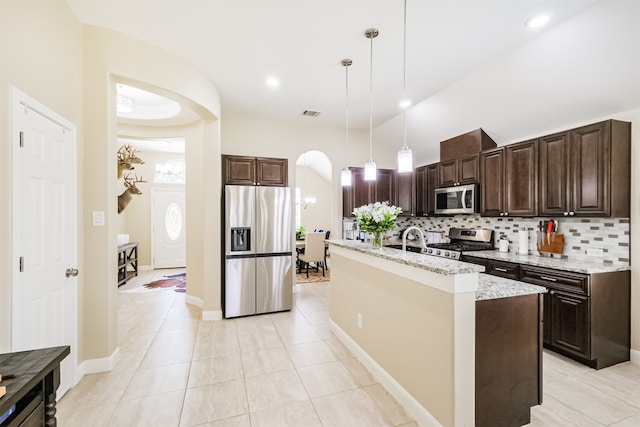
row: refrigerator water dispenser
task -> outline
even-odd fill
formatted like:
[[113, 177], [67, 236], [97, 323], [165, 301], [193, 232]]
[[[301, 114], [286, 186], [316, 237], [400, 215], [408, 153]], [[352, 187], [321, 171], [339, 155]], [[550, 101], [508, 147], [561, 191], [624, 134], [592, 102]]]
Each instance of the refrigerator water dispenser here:
[[251, 231], [250, 227], [231, 227], [231, 252], [242, 251], [251, 251], [251, 246], [250, 241]]

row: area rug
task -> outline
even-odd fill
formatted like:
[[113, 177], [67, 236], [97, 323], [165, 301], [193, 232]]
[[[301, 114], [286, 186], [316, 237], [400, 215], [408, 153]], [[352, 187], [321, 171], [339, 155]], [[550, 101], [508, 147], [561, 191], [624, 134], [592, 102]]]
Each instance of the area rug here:
[[186, 273], [177, 274], [166, 276], [162, 279], [157, 280], [143, 285], [145, 288], [150, 289], [164, 288], [168, 289], [173, 288], [175, 292], [186, 293]]
[[307, 279], [306, 271], [304, 270], [300, 273], [296, 274], [296, 284], [303, 283], [313, 283], [330, 281], [330, 270], [325, 269], [325, 274], [323, 278], [322, 269], [317, 272], [310, 269], [309, 273], [309, 277]]

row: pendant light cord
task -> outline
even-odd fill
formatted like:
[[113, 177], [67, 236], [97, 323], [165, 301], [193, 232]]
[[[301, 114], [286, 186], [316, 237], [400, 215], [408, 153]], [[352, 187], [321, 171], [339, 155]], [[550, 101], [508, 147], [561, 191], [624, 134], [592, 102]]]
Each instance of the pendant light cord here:
[[[407, 101], [406, 92], [406, 47], [407, 9], [407, 0], [404, 0], [404, 5], [403, 28], [404, 28], [403, 35], [403, 101]], [[408, 107], [405, 106], [403, 110], [403, 117], [404, 137], [404, 141], [403, 150], [408, 149], [407, 142], [406, 110]]]
[[372, 91], [373, 85], [372, 81], [373, 71], [373, 40], [374, 36], [372, 35], [370, 38], [370, 162], [373, 162], [372, 147], [372, 139], [373, 117], [373, 89]]
[[349, 133], [349, 94], [348, 73], [348, 69], [351, 64], [351, 61], [347, 62], [343, 59], [343, 64], [345, 67], [345, 76], [346, 88], [345, 92], [346, 94], [345, 101], [346, 109], [345, 107], [346, 113], [346, 123], [345, 130], [346, 128], [345, 159], [345, 170], [348, 166], [348, 155]]

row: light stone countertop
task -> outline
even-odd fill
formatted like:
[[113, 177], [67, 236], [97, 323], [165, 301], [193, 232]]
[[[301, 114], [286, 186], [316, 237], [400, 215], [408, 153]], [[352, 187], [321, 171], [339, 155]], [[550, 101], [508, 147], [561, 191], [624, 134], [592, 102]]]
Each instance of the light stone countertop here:
[[388, 248], [372, 249], [369, 242], [361, 242], [357, 240], [329, 240], [330, 244], [367, 254], [421, 269], [445, 275], [449, 275], [473, 273], [479, 273], [484, 271], [484, 266], [477, 265], [433, 256], [410, 252], [404, 252], [400, 250]]
[[475, 295], [476, 301], [534, 294], [544, 293], [548, 292], [547, 288], [522, 282], [482, 273], [483, 274], [479, 274], [478, 288]]
[[522, 255], [512, 252], [500, 252], [496, 250], [491, 250], [487, 251], [479, 251], [463, 252], [464, 255], [487, 259], [510, 262], [526, 265], [548, 268], [559, 270], [588, 274], [603, 273], [630, 270], [630, 265], [621, 263], [615, 264], [606, 264], [601, 261], [594, 260], [593, 262], [565, 259], [545, 257], [534, 255]]
[[330, 244], [368, 254], [374, 256], [445, 275], [479, 272], [478, 287], [476, 294], [476, 301], [542, 293], [548, 292], [546, 288], [522, 282], [481, 273], [485, 267], [472, 264], [429, 255], [410, 252], [403, 253], [401, 250], [388, 248], [372, 249], [369, 242], [363, 243], [357, 240], [329, 240]]

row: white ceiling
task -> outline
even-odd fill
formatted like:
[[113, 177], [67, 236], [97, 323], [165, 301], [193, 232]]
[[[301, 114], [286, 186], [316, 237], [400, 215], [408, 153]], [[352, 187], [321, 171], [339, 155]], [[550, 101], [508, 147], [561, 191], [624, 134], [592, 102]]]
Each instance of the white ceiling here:
[[[604, 114], [624, 108], [640, 99], [638, 94], [627, 94], [624, 100], [610, 99], [594, 108], [608, 83], [638, 91], [638, 40], [629, 39], [629, 31], [638, 36], [640, 13], [636, 0], [407, 0], [407, 91], [415, 106], [407, 116], [413, 138], [422, 141], [434, 138], [438, 141], [486, 124], [502, 138], [514, 138], [516, 127], [535, 119], [542, 126], [558, 126], [556, 108], [579, 113], [586, 102], [594, 103], [588, 114]], [[398, 102], [402, 97], [403, 2], [399, 0], [210, 0], [121, 1], [109, 0], [66, 0], [81, 22], [113, 29], [164, 49], [188, 61], [211, 78], [221, 93], [223, 114], [343, 129], [345, 116], [345, 74], [340, 62], [343, 58], [353, 59], [353, 65], [349, 68], [350, 120], [352, 129], [369, 130], [369, 77], [370, 43], [364, 35], [365, 28], [376, 27], [381, 33], [373, 42], [373, 101], [374, 127], [379, 127], [400, 114]], [[615, 39], [618, 29], [616, 20], [624, 11], [605, 22], [592, 22], [577, 34], [562, 30], [572, 18], [590, 9], [594, 4], [623, 4], [636, 21], [635, 31], [621, 25], [620, 40], [605, 47], [595, 45], [591, 57], [581, 58], [588, 64], [593, 63], [595, 71], [584, 68], [576, 75], [583, 84], [608, 65], [599, 59], [600, 54], [632, 57], [618, 75], [606, 70], [611, 80], [592, 82], [600, 85], [591, 100], [583, 87], [571, 88], [574, 57], [563, 63], [562, 51], [569, 53], [583, 39], [590, 43], [600, 35]], [[561, 39], [547, 41], [547, 45], [557, 49], [544, 69], [528, 55], [517, 56], [519, 52], [532, 49], [532, 42], [552, 33]], [[526, 20], [543, 11], [552, 17], [546, 28], [534, 31], [524, 26]], [[522, 93], [530, 98], [519, 100], [520, 115], [512, 118], [513, 88], [517, 83], [519, 89], [530, 81], [533, 85]], [[487, 79], [475, 78], [505, 58], [513, 59]], [[275, 88], [265, 86], [266, 77], [276, 76], [281, 83]], [[300, 115], [306, 109], [322, 111], [319, 117], [313, 118]], [[555, 90], [556, 99], [548, 99], [547, 90]], [[490, 111], [494, 120], [484, 120]], [[529, 131], [521, 126], [519, 132]]]

